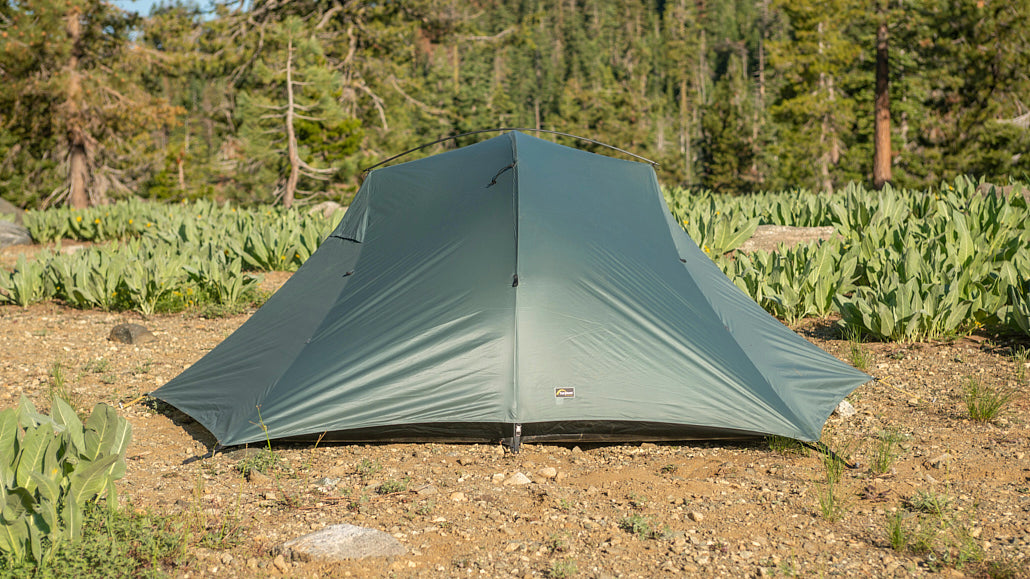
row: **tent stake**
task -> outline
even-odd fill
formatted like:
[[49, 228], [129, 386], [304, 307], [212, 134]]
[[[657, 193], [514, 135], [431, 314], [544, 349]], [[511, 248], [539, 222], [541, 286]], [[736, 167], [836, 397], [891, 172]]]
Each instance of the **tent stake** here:
[[813, 443], [803, 441], [799, 441], [804, 445], [811, 449], [830, 457], [832, 460], [841, 462], [846, 467], [853, 470], [858, 468], [858, 463], [850, 463], [835, 452], [824, 443], [820, 441], [817, 441]]
[[513, 438], [511, 439], [510, 448], [511, 452], [516, 454], [520, 452], [522, 429], [521, 424], [515, 424]]

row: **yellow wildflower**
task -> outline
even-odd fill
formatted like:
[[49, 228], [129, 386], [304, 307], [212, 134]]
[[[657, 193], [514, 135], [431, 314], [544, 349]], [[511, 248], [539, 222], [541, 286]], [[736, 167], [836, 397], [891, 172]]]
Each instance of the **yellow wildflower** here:
[[130, 218], [128, 221], [128, 224], [131, 225], [133, 224], [133, 219]]
[[707, 253], [711, 253], [711, 252], [710, 248], [706, 245], [704, 245], [704, 252]]
[[97, 217], [94, 221], [94, 224], [98, 224], [102, 221], [98, 218]]
[[82, 216], [80, 215], [81, 216], [77, 216], [76, 219], [77, 222], [81, 222], [82, 220]]

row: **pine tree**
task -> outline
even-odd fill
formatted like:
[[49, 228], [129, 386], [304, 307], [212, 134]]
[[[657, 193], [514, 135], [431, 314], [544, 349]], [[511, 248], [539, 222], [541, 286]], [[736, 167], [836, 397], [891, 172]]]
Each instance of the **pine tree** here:
[[20, 185], [53, 188], [46, 201], [64, 199], [75, 208], [104, 202], [112, 189], [127, 193], [139, 182], [131, 174], [135, 165], [148, 154], [147, 127], [162, 123], [174, 123], [177, 110], [147, 93], [139, 84], [139, 70], [147, 64], [147, 56], [129, 38], [137, 19], [100, 0], [38, 0], [31, 3], [5, 3], [3, 9], [7, 25], [0, 36], [0, 54], [4, 80], [0, 95], [5, 113], [0, 146], [7, 145], [8, 172], [3, 176], [33, 174], [32, 182], [22, 179]]
[[240, 135], [248, 165], [244, 170], [253, 177], [252, 187], [273, 186], [276, 198], [286, 207], [291, 207], [298, 192], [311, 193], [316, 182], [332, 180], [337, 171], [335, 163], [357, 151], [361, 139], [360, 122], [345, 115], [340, 100], [340, 76], [328, 66], [320, 42], [303, 20], [288, 16], [284, 21], [266, 24], [264, 48], [254, 65], [255, 82], [240, 94]]

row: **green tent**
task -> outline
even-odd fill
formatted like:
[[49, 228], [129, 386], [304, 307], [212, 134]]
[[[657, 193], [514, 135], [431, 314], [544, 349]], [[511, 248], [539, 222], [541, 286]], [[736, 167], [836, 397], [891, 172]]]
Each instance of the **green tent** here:
[[792, 332], [742, 293], [689, 238], [668, 211], [651, 165], [575, 150], [515, 131], [477, 144], [371, 172], [338, 227], [293, 277], [248, 321], [201, 360], [152, 394], [198, 420], [225, 446], [264, 440], [290, 438], [327, 434], [325, 440], [502, 440], [619, 440], [735, 438], [772, 434], [813, 441], [839, 400], [871, 377], [841, 362]]

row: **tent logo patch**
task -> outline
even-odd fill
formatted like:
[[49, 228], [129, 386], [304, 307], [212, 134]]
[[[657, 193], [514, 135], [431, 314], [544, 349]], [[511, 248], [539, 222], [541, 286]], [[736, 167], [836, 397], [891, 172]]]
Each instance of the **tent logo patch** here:
[[555, 398], [559, 399], [570, 398], [575, 398], [575, 387], [555, 387]]

